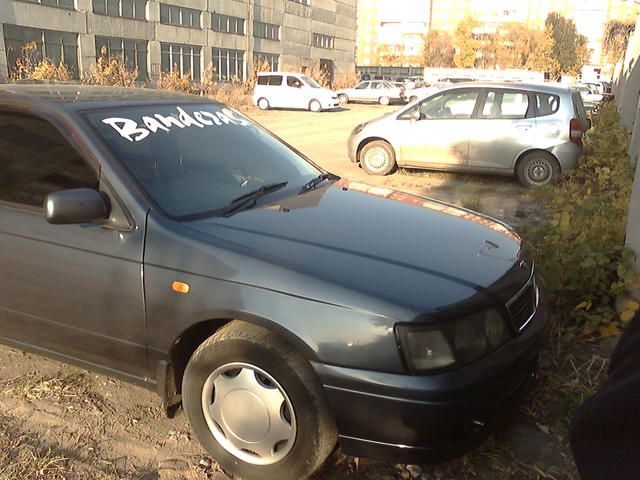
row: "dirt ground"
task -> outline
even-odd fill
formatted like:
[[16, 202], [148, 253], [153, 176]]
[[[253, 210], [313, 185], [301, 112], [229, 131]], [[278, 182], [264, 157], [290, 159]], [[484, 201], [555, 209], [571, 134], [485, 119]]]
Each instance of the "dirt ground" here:
[[[40, 357], [0, 346], [0, 480], [69, 479], [222, 479], [227, 478], [203, 451], [191, 434], [183, 414], [172, 420], [163, 417], [158, 399], [153, 393], [125, 383]], [[522, 406], [515, 420], [502, 432], [478, 450], [454, 462], [436, 467], [401, 466], [354, 459], [335, 453], [319, 477], [323, 480], [362, 478], [380, 480], [417, 478], [422, 479], [576, 479], [566, 440], [567, 416], [599, 380], [606, 368], [606, 354], [593, 345], [579, 355], [569, 355], [554, 346], [543, 356], [542, 385]], [[353, 180], [378, 184], [431, 196], [483, 211], [512, 222], [525, 221], [537, 212], [527, 192], [512, 179], [410, 171], [402, 170], [392, 176], [379, 178], [370, 177], [349, 162], [346, 155], [346, 140], [350, 131], [359, 123], [383, 113], [388, 107], [350, 105], [344, 111], [318, 114], [284, 111], [250, 112], [251, 116], [329, 170]], [[575, 381], [579, 374], [591, 379], [591, 386]]]

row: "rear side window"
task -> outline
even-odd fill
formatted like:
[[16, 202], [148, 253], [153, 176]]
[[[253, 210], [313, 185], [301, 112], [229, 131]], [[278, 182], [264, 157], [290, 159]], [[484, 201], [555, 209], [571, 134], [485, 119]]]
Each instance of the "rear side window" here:
[[0, 200], [27, 206], [42, 207], [47, 194], [62, 190], [77, 188], [98, 188], [98, 176], [94, 169], [87, 165], [77, 152], [51, 124], [43, 120], [33, 117], [0, 113], [0, 185]]
[[583, 119], [587, 119], [587, 114], [584, 108], [584, 104], [581, 95], [577, 92], [572, 94], [573, 105], [574, 109], [574, 113], [577, 118]]
[[507, 91], [488, 91], [486, 99], [481, 114], [482, 118], [493, 119], [522, 119], [526, 118], [529, 110], [529, 98], [527, 92]]
[[553, 94], [541, 93], [535, 93], [536, 106], [537, 110], [537, 117], [542, 117], [554, 114], [559, 110], [560, 100], [559, 96]]
[[273, 86], [274, 85], [278, 85], [278, 86], [282, 84], [282, 75], [262, 75], [258, 77], [258, 85], [263, 85], [261, 86], [269, 85]]

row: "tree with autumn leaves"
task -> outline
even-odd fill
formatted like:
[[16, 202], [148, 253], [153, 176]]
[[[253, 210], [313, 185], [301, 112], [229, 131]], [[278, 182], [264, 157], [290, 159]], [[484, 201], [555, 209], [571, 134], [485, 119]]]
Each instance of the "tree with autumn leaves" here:
[[464, 19], [458, 26], [452, 36], [444, 32], [432, 31], [425, 37], [424, 64], [429, 67], [443, 67], [499, 69], [514, 68], [535, 70], [548, 72], [554, 79], [563, 74], [577, 74], [588, 59], [588, 51], [586, 38], [578, 33], [574, 23], [558, 14], [552, 12], [547, 19], [544, 30], [532, 29], [521, 23], [505, 24], [495, 31], [484, 31], [480, 23], [471, 18]]

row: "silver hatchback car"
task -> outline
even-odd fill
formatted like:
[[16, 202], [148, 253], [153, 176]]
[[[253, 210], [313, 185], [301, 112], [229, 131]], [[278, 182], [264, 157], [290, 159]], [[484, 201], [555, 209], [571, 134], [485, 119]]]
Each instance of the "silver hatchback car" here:
[[387, 175], [399, 166], [440, 170], [509, 175], [515, 174], [524, 186], [535, 187], [554, 182], [560, 175], [576, 168], [582, 149], [582, 137], [590, 124], [579, 93], [566, 87], [555, 85], [494, 82], [474, 83], [452, 86], [377, 119], [357, 126], [350, 136], [348, 144], [350, 158], [371, 175]]

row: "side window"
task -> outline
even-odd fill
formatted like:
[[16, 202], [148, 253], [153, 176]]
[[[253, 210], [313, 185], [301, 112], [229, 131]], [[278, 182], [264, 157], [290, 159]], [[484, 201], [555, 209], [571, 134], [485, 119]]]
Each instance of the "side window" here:
[[20, 115], [13, 115], [0, 112], [0, 200], [35, 207], [42, 207], [47, 194], [62, 190], [77, 188], [98, 188], [98, 177], [96, 171], [86, 164], [76, 151], [52, 125], [41, 119]]
[[526, 119], [529, 108], [529, 98], [526, 92], [488, 91], [486, 100], [481, 113], [481, 118], [494, 119]]
[[468, 119], [472, 116], [478, 96], [478, 91], [454, 91], [444, 93], [438, 96], [427, 99], [418, 105], [421, 119]]
[[269, 77], [264, 75], [258, 77], [258, 85], [264, 86], [269, 84]]
[[281, 75], [273, 75], [269, 76], [269, 85], [274, 86], [278, 86], [282, 85], [283, 76]]
[[371, 82], [363, 82], [359, 84], [354, 88], [357, 89], [367, 89], [370, 83]]
[[302, 85], [301, 81], [297, 78], [292, 76], [287, 76], [287, 86], [289, 87], [300, 88]]
[[[539, 117], [551, 115], [557, 112], [559, 108], [560, 100], [557, 95], [542, 93], [535, 93], [537, 112], [537, 117]], [[579, 93], [575, 96], [579, 97]]]

